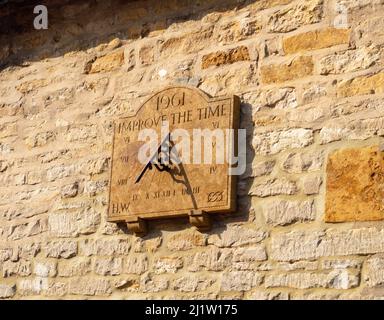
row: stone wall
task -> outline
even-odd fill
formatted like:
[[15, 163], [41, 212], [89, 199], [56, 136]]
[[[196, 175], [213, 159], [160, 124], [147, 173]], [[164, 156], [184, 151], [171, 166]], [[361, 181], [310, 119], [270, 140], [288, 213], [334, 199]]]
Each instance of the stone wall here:
[[[0, 45], [0, 298], [69, 298], [148, 299], [200, 298], [215, 299], [315, 299], [384, 298], [384, 207], [382, 137], [384, 133], [384, 0], [341, 0], [175, 1], [82, 1], [48, 1], [49, 30], [32, 30], [33, 14], [31, 4], [6, 4], [0, 9], [2, 22]], [[214, 216], [213, 229], [207, 233], [199, 233], [184, 219], [150, 221], [150, 233], [143, 238], [136, 237], [123, 226], [106, 222], [113, 119], [133, 113], [150, 94], [170, 85], [195, 86], [213, 96], [236, 94], [241, 98], [241, 127], [248, 131], [247, 171], [238, 181], [238, 210], [235, 214]]]

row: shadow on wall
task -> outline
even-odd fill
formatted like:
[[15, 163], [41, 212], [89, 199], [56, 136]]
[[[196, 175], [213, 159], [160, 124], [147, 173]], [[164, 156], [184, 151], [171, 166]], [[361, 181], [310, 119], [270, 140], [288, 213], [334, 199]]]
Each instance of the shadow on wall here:
[[[176, 23], [192, 20], [199, 20], [211, 13], [231, 10], [245, 6], [258, 0], [166, 0], [162, 1], [154, 0], [137, 1], [131, 0], [48, 0], [43, 3], [48, 7], [49, 23], [47, 30], [35, 30], [33, 26], [33, 8], [41, 1], [0, 0], [0, 71], [6, 67], [22, 65], [26, 62], [38, 61], [47, 58], [59, 57], [69, 52], [85, 50], [92, 48], [116, 38], [128, 41], [133, 41], [146, 37], [155, 31], [167, 29]], [[215, 214], [211, 215], [215, 227], [210, 233], [220, 233], [228, 222], [243, 222], [251, 220], [251, 198], [247, 195], [253, 179], [249, 173], [254, 155], [248, 136], [247, 143], [247, 165], [246, 174], [238, 179], [238, 211], [232, 214]], [[150, 232], [147, 237], [155, 237], [160, 230], [183, 230], [190, 227], [188, 218], [173, 218], [171, 224], [169, 220], [158, 220], [149, 222], [149, 228]], [[253, 134], [252, 105], [241, 104], [241, 128], [246, 128], [249, 136]], [[125, 224], [120, 224], [120, 229], [125, 233], [130, 233], [127, 229]]]
[[10, 65], [21, 65], [25, 61], [32, 61], [61, 56], [68, 52], [88, 49], [109, 41], [117, 37], [123, 40], [133, 40], [143, 38], [155, 31], [166, 29], [174, 23], [200, 19], [209, 13], [229, 10], [242, 7], [256, 1], [244, 0], [166, 0], [162, 1], [154, 0], [109, 0], [104, 1], [96, 0], [48, 0], [44, 2], [48, 10], [48, 30], [35, 30], [33, 24], [34, 19], [37, 15], [33, 13], [34, 7], [43, 2], [36, 0], [0, 0], [0, 70]]

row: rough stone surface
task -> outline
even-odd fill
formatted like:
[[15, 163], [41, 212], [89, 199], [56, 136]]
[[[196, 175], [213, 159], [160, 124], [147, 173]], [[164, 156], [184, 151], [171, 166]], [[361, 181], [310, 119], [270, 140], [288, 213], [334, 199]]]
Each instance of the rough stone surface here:
[[250, 290], [256, 286], [258, 286], [262, 283], [263, 279], [262, 275], [257, 273], [246, 271], [235, 271], [231, 272], [227, 272], [222, 275], [221, 284], [221, 291], [246, 291]]
[[303, 56], [291, 60], [293, 61], [286, 64], [280, 64], [261, 66], [261, 78], [263, 83], [268, 84], [279, 83], [294, 80], [308, 76], [312, 74], [314, 70], [314, 63], [311, 57]]
[[379, 73], [374, 75], [358, 77], [351, 80], [341, 82], [338, 86], [337, 91], [338, 96], [342, 97], [346, 97], [358, 95], [365, 95], [379, 93], [384, 93], [384, 73]]
[[306, 0], [301, 3], [293, 7], [281, 10], [278, 11], [269, 18], [268, 25], [268, 30], [272, 32], [288, 32], [294, 30], [303, 25], [315, 23], [321, 21], [323, 13], [323, 0]]
[[[382, 219], [383, 165], [380, 151], [384, 140], [384, 0], [312, 0], [107, 1], [51, 1], [49, 5], [49, 29], [42, 31], [31, 28], [31, 8], [21, 3], [13, 6], [0, 0], [0, 21], [7, 21], [0, 28], [0, 299], [261, 299], [265, 300], [296, 299], [383, 299], [384, 232]], [[234, 95], [240, 97], [240, 128], [246, 130], [246, 169], [236, 184], [237, 209], [233, 212], [214, 214], [211, 231], [199, 232], [186, 218], [149, 221], [148, 235], [140, 238], [128, 230], [126, 224], [107, 221], [113, 125], [116, 120], [135, 114], [142, 102], [168, 86], [188, 86], [197, 88], [217, 99]]]
[[384, 182], [384, 155], [377, 146], [371, 147], [340, 150], [334, 153], [329, 157], [327, 167], [326, 201], [325, 216], [325, 221], [330, 222], [357, 221], [380, 220], [384, 219], [384, 209], [382, 200], [384, 196], [384, 191], [382, 186]]
[[324, 75], [331, 74], [339, 74], [361, 70], [366, 69], [370, 67], [380, 59], [380, 50], [376, 47], [366, 47], [355, 50], [350, 50], [339, 53], [337, 53], [324, 57], [320, 62], [320, 73]]
[[192, 276], [187, 276], [179, 278], [174, 281], [172, 285], [173, 289], [176, 290], [183, 292], [190, 292], [201, 291], [205, 290], [211, 286], [215, 281], [212, 279], [200, 277], [194, 275]]
[[357, 254], [370, 254], [380, 252], [384, 252], [384, 240], [380, 238], [383, 236], [384, 231], [374, 228], [363, 228], [344, 231], [330, 230], [326, 233], [322, 231], [296, 231], [285, 233], [279, 233], [272, 236], [271, 249], [271, 257], [273, 260], [286, 261], [295, 261], [305, 259], [315, 259], [326, 256], [339, 256]]
[[312, 221], [315, 217], [314, 205], [313, 201], [297, 202], [299, 201], [288, 201], [282, 200], [278, 201], [274, 200], [266, 203], [263, 209], [263, 212], [267, 223], [274, 226], [281, 225], [285, 225], [296, 222]]
[[307, 195], [312, 195], [317, 194], [319, 193], [322, 182], [322, 178], [320, 177], [315, 177], [317, 176], [313, 177], [308, 177], [304, 178], [303, 183], [303, 192]]
[[196, 232], [191, 231], [193, 232], [185, 232], [173, 235], [168, 241], [167, 244], [168, 249], [173, 250], [171, 251], [186, 250], [193, 248], [197, 246], [204, 246], [206, 243], [206, 236], [203, 234]]
[[118, 51], [98, 58], [93, 61], [88, 63], [85, 68], [85, 72], [88, 73], [92, 73], [107, 72], [112, 71], [118, 68], [123, 65], [124, 59], [124, 52], [122, 51]]
[[16, 287], [17, 286], [13, 285], [0, 284], [0, 298], [10, 298], [14, 296], [16, 292]]
[[57, 258], [70, 258], [76, 255], [77, 253], [77, 243], [73, 241], [56, 241], [54, 242], [49, 242], [45, 247], [46, 256], [48, 257]]
[[301, 152], [290, 153], [284, 161], [282, 166], [283, 170], [289, 173], [300, 173], [307, 172], [316, 171], [320, 170], [323, 164], [324, 158], [325, 157], [324, 152], [318, 151], [311, 152], [307, 152], [299, 153]]
[[377, 255], [379, 256], [374, 256], [368, 259], [366, 265], [366, 273], [364, 277], [364, 279], [369, 287], [381, 287], [384, 283], [384, 260], [382, 255]]
[[303, 129], [292, 129], [285, 131], [280, 131], [267, 133], [257, 134], [254, 135], [252, 143], [254, 147], [256, 152], [262, 155], [274, 154], [282, 151], [289, 148], [301, 148], [309, 145], [313, 143], [313, 132], [307, 129]]
[[264, 198], [269, 196], [282, 195], [292, 195], [296, 193], [298, 189], [295, 182], [284, 179], [273, 179], [268, 181], [264, 183], [259, 183], [252, 186], [249, 194], [252, 195]]
[[169, 273], [176, 273], [177, 270], [183, 267], [183, 261], [181, 258], [177, 257], [160, 257], [155, 263], [155, 272], [156, 274]]
[[105, 279], [98, 279], [82, 277], [77, 279], [72, 280], [69, 284], [69, 292], [75, 295], [98, 296], [102, 296], [111, 294], [112, 290], [111, 291], [111, 286], [109, 281]]
[[267, 288], [274, 287], [286, 287], [302, 289], [307, 289], [317, 287], [340, 289], [347, 289], [355, 287], [359, 284], [359, 277], [354, 273], [349, 272], [346, 270], [335, 270], [327, 273], [303, 272], [298, 272], [286, 274], [270, 275], [265, 278], [265, 285]]
[[243, 61], [250, 60], [249, 52], [247, 47], [242, 46], [226, 51], [221, 51], [209, 54], [202, 57], [202, 69], [210, 68], [208, 67], [213, 66], [218, 66], [226, 64], [231, 64], [239, 61]]
[[342, 44], [348, 44], [350, 37], [350, 29], [342, 29], [330, 28], [328, 29], [318, 30], [292, 36], [285, 39], [283, 43], [284, 52], [287, 54], [292, 54], [305, 51], [312, 50], [320, 49]]
[[229, 226], [219, 234], [215, 234], [211, 235], [208, 239], [208, 243], [214, 245], [218, 247], [236, 247], [261, 242], [267, 235], [265, 231], [263, 231], [247, 227], [242, 226], [238, 226]]

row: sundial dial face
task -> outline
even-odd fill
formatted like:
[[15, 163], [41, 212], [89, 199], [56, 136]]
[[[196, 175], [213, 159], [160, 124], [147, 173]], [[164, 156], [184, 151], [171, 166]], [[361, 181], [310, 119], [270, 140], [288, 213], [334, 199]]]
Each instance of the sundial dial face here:
[[[229, 174], [230, 166], [226, 152], [231, 152], [227, 141], [231, 141], [228, 129], [237, 129], [239, 120], [239, 100], [236, 96], [228, 97], [211, 98], [199, 90], [186, 87], [172, 87], [159, 92], [151, 97], [140, 107], [135, 116], [122, 118], [115, 122], [113, 144], [108, 216], [108, 221], [135, 221], [139, 218], [146, 219], [187, 215], [192, 211], [209, 212], [229, 212], [235, 210], [235, 176]], [[149, 146], [149, 138], [141, 142], [143, 130], [149, 130], [157, 135], [158, 140], [152, 142], [154, 149], [142, 149]], [[154, 160], [149, 162], [139, 159], [140, 150], [146, 150], [143, 154]], [[175, 135], [181, 128], [182, 136]], [[196, 129], [201, 131], [203, 138], [197, 133]], [[169, 157], [169, 161], [164, 160], [164, 155]], [[152, 156], [153, 150], [157, 152]], [[224, 160], [219, 155], [224, 155]]]

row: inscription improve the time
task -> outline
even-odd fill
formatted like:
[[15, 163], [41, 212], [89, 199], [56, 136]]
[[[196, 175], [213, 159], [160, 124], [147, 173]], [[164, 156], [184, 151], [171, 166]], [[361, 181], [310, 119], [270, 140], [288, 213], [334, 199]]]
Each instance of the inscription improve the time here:
[[[237, 97], [223, 98], [211, 98], [197, 89], [185, 87], [172, 87], [155, 94], [140, 107], [135, 116], [120, 119], [115, 122], [114, 130], [108, 216], [109, 221], [135, 221], [139, 219], [147, 219], [188, 215], [190, 211], [213, 212], [229, 212], [235, 210], [235, 176], [228, 174], [232, 165], [221, 153], [228, 152], [230, 137], [226, 135], [229, 130], [238, 129], [239, 102]], [[157, 142], [151, 145], [148, 141], [149, 134], [158, 136]], [[162, 158], [165, 149], [169, 151], [168, 158]], [[169, 134], [164, 137], [165, 123]], [[153, 150], [158, 151], [153, 157]], [[143, 155], [150, 160], [143, 160]]]

